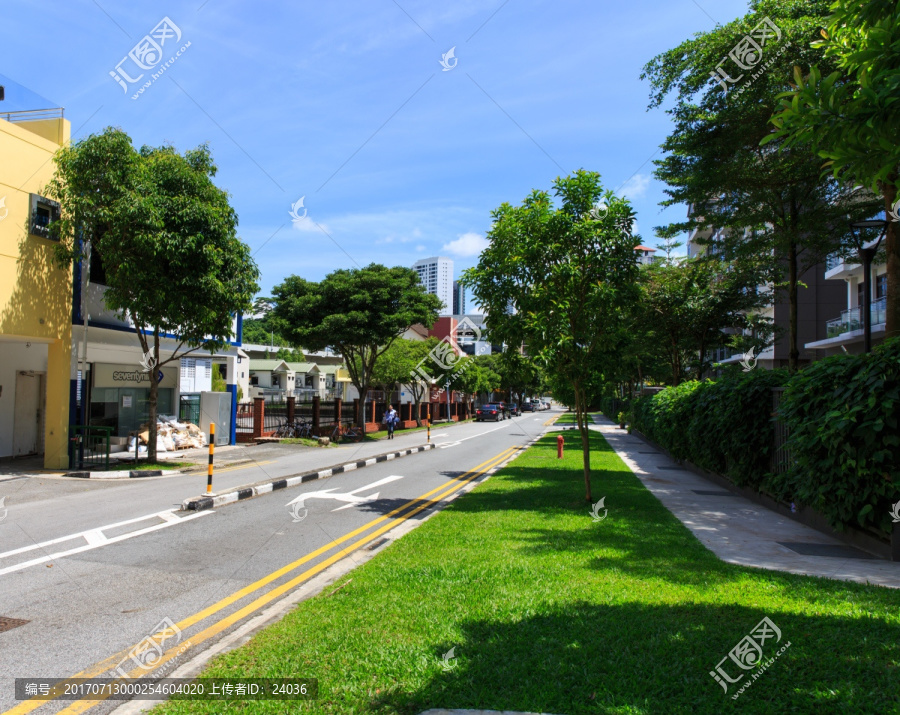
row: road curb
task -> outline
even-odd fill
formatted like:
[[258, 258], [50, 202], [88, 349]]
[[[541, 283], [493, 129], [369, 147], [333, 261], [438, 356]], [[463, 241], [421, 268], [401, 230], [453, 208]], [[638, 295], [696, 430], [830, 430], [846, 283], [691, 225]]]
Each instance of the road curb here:
[[364, 467], [436, 448], [436, 444], [430, 443], [407, 449], [383, 454], [377, 456], [324, 469], [280, 478], [252, 485], [237, 487], [223, 493], [210, 496], [200, 496], [187, 499], [181, 505], [181, 511], [195, 511], [208, 510], [282, 489]]

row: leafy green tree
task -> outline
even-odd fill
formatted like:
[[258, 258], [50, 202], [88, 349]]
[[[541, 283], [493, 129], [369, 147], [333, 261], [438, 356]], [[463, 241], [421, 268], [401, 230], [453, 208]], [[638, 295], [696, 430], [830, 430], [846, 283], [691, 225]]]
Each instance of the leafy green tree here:
[[[804, 148], [794, 150], [779, 142], [763, 146], [759, 145], [771, 132], [770, 118], [780, 93], [790, 88], [793, 64], [823, 60], [821, 53], [809, 47], [828, 13], [829, 0], [753, 0], [748, 15], [686, 41], [648, 62], [642, 76], [652, 83], [650, 107], [660, 106], [670, 95], [675, 103], [668, 109], [675, 126], [662, 146], [668, 155], [656, 162], [655, 176], [667, 184], [665, 205], [685, 204], [691, 207], [689, 218], [662, 228], [669, 236], [680, 231], [701, 232], [695, 242], [711, 244], [713, 252], [727, 256], [754, 256], [769, 261], [770, 281], [787, 293], [789, 308], [789, 367], [794, 372], [799, 366], [798, 308], [802, 274], [833, 252], [844, 250], [853, 240], [847, 217], [864, 218], [874, 210], [873, 197], [862, 197], [849, 186], [821, 174], [821, 161]], [[745, 43], [756, 54], [747, 54], [736, 48], [748, 36], [762, 48], [761, 53]], [[742, 71], [733, 56], [754, 68]]]
[[[529, 353], [539, 357], [554, 380], [571, 385], [583, 451], [583, 467], [586, 499], [591, 502], [590, 453], [586, 412], [590, 395], [589, 385], [600, 365], [614, 363], [620, 355], [619, 330], [627, 304], [634, 299], [638, 268], [635, 248], [640, 240], [631, 234], [635, 215], [627, 201], [603, 189], [598, 173], [581, 170], [554, 182], [554, 193], [561, 203], [555, 207], [549, 192], [533, 191], [519, 207], [505, 203], [493, 212], [488, 246], [482, 253], [477, 266], [465, 272], [464, 282], [472, 288], [477, 303], [488, 312], [487, 326], [493, 341], [514, 345], [525, 344]], [[590, 213], [602, 199], [607, 209]]]
[[[155, 367], [149, 370], [150, 381], [148, 458], [155, 462], [159, 368], [201, 348], [213, 352], [223, 349], [231, 337], [234, 315], [250, 308], [259, 274], [248, 247], [237, 236], [237, 216], [230, 204], [228, 194], [213, 183], [217, 168], [206, 145], [179, 154], [171, 147], [145, 147], [136, 152], [127, 133], [108, 127], [102, 134], [92, 135], [58, 151], [56, 157], [57, 170], [46, 192], [62, 204], [62, 218], [50, 227], [60, 240], [57, 257], [63, 263], [81, 259], [89, 242], [94, 260], [101, 259], [106, 279], [105, 305], [132, 322], [142, 349]], [[179, 345], [166, 358], [160, 354], [160, 344], [163, 334], [175, 335]]]
[[[374, 369], [378, 360], [411, 325], [418, 323], [430, 328], [436, 320], [441, 305], [440, 299], [425, 292], [415, 271], [401, 266], [390, 268], [375, 263], [363, 268], [336, 270], [317, 283], [292, 275], [273, 289], [275, 324], [287, 339], [313, 352], [332, 346], [343, 355], [353, 385], [358, 389], [363, 406], [372, 381]], [[365, 413], [361, 408], [357, 417], [360, 428], [364, 429]]]
[[[862, 185], [877, 193], [889, 221], [886, 231], [887, 274], [886, 337], [900, 336], [900, 222], [898, 204], [900, 184], [900, 105], [897, 100], [900, 89], [900, 7], [895, 0], [838, 0], [832, 4], [826, 28], [811, 46], [818, 54], [798, 62], [794, 75], [795, 86], [786, 94], [772, 120], [777, 130], [763, 140], [766, 145], [776, 144], [793, 149], [809, 148], [827, 161], [825, 166], [841, 182]], [[812, 66], [805, 77], [800, 68]]]
[[[745, 350], [753, 346], [757, 351], [769, 344], [772, 332], [771, 326], [753, 312], [770, 302], [770, 295], [756, 288], [762, 281], [760, 266], [746, 261], [735, 261], [727, 265], [715, 260], [689, 259], [677, 264], [658, 264], [648, 267], [642, 274], [640, 300], [633, 305], [635, 321], [652, 327], [653, 340], [669, 365], [671, 385], [678, 385], [692, 369], [699, 380], [710, 366], [707, 357], [709, 351], [727, 345]], [[752, 332], [752, 338], [737, 337], [745, 330]]]

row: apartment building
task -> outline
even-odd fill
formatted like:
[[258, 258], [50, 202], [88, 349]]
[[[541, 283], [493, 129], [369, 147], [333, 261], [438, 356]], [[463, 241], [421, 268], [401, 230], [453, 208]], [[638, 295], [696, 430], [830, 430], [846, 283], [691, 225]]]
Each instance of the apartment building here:
[[[830, 314], [821, 317], [825, 335], [804, 344], [807, 350], [815, 351], [819, 357], [823, 357], [844, 352], [855, 354], [863, 352], [864, 331], [862, 319], [864, 307], [864, 286], [866, 279], [863, 266], [858, 260], [845, 258], [835, 254], [826, 259], [824, 278], [835, 285], [842, 295], [842, 304], [833, 308]], [[878, 262], [872, 264], [869, 280], [872, 287], [870, 312], [872, 344], [876, 345], [884, 339], [886, 318], [887, 266], [883, 258]], [[874, 240], [865, 247], [875, 247]]]
[[442, 307], [438, 313], [443, 316], [453, 315], [454, 296], [453, 287], [454, 263], [452, 259], [438, 256], [422, 259], [415, 262], [411, 268], [417, 272], [426, 291], [439, 297], [442, 302]]

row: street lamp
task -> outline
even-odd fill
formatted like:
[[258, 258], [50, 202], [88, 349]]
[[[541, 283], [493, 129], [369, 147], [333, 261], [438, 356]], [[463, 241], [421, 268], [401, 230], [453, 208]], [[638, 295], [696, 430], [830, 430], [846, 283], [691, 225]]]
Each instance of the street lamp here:
[[[881, 242], [885, 235], [888, 222], [883, 219], [868, 220], [853, 222], [849, 225], [857, 238], [858, 255], [863, 264], [864, 277], [863, 292], [863, 299], [864, 353], [871, 353], [871, 266]], [[862, 233], [863, 229], [880, 229], [881, 233], [874, 246], [866, 247]]]

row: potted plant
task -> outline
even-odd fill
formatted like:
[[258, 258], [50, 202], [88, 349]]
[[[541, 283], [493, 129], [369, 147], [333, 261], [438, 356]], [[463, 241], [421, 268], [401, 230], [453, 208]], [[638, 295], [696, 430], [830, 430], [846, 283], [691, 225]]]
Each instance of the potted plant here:
[[618, 413], [618, 420], [620, 429], [624, 429], [625, 427], [626, 416], [623, 410]]

